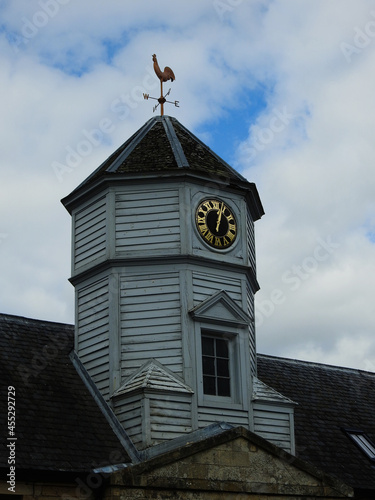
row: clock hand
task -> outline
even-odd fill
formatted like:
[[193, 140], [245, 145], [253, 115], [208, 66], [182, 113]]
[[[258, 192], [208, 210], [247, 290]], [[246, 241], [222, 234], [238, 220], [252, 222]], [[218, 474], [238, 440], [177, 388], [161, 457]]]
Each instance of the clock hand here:
[[218, 232], [220, 224], [223, 211], [223, 203], [222, 206], [218, 211], [218, 216], [216, 228], [216, 232]]

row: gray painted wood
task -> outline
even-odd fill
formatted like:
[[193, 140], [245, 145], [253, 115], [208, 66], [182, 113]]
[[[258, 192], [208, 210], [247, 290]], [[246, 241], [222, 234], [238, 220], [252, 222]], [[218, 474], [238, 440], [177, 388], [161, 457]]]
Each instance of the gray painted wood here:
[[103, 196], [80, 210], [76, 211], [74, 215], [74, 237], [73, 268], [75, 271], [88, 264], [92, 264], [96, 260], [105, 257], [106, 249], [106, 198]]
[[120, 193], [116, 194], [116, 230], [115, 239], [116, 252], [136, 252], [143, 251], [150, 246], [155, 251], [178, 249], [180, 244], [179, 190], [175, 189], [161, 189], [156, 191], [148, 189], [148, 190], [129, 193]]
[[254, 403], [254, 431], [277, 446], [281, 447], [290, 453], [294, 453], [294, 441], [293, 410], [290, 408], [286, 408], [281, 406], [256, 403]]
[[90, 285], [77, 290], [77, 302], [78, 320], [76, 325], [77, 333], [77, 353], [89, 374], [100, 390], [106, 399], [109, 395], [109, 338], [108, 334], [109, 326], [108, 305], [109, 307], [108, 288], [108, 280], [103, 279]]
[[[214, 319], [194, 318], [190, 311], [223, 289], [244, 315], [254, 318], [254, 298], [247, 273], [250, 266], [255, 272], [254, 224], [244, 198], [240, 192], [220, 190], [216, 187], [194, 181], [173, 182], [153, 179], [149, 184], [145, 178], [141, 183], [118, 184], [96, 195], [73, 212], [73, 275], [76, 279], [77, 323], [76, 349], [80, 358], [104, 397], [112, 402], [116, 415], [136, 445], [141, 448], [156, 444], [218, 421], [247, 427], [293, 451], [293, 415], [280, 406], [266, 409], [258, 403], [251, 403], [252, 378], [256, 373], [255, 327], [251, 319], [248, 325], [231, 323], [219, 307], [213, 308]], [[200, 339], [201, 331], [208, 327], [236, 339], [236, 392], [231, 403], [202, 397]], [[234, 246], [224, 252], [215, 251], [204, 243], [195, 226], [195, 207], [206, 197], [219, 197], [229, 204], [236, 216], [239, 228], [239, 234]], [[154, 358], [191, 388], [193, 393], [182, 394], [172, 390], [158, 391], [134, 390], [111, 398], [113, 394], [148, 361]], [[94, 267], [108, 259], [108, 270]], [[171, 260], [175, 256], [184, 258]]]

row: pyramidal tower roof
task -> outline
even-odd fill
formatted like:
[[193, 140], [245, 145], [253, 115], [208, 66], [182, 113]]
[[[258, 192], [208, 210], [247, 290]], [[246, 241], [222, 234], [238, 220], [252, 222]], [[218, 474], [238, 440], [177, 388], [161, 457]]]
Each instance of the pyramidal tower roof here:
[[219, 182], [223, 182], [227, 185], [236, 185], [252, 191], [260, 208], [259, 217], [264, 214], [255, 184], [249, 182], [186, 128], [175, 118], [165, 115], [153, 117], [149, 120], [111, 155], [87, 178], [68, 196], [62, 200], [67, 209], [73, 196], [84, 189], [105, 181], [120, 179], [175, 176], [189, 174]]

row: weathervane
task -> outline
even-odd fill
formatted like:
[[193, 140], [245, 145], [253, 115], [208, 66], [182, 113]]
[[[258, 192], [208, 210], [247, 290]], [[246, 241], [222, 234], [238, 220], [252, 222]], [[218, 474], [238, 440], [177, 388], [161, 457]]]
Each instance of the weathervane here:
[[164, 114], [164, 103], [168, 102], [169, 103], [173, 104], [177, 107], [179, 107], [179, 101], [169, 101], [165, 99], [170, 93], [171, 89], [163, 96], [163, 82], [170, 80], [173, 82], [175, 78], [174, 74], [171, 68], [167, 67], [164, 68], [164, 72], [160, 70], [155, 53], [152, 57], [154, 64], [153, 63], [154, 70], [156, 74], [160, 81], [161, 87], [161, 94], [159, 98], [151, 97], [147, 94], [143, 93], [143, 96], [145, 100], [152, 99], [159, 101], [153, 108], [153, 112], [155, 111], [160, 103], [161, 107], [161, 116], [165, 115]]

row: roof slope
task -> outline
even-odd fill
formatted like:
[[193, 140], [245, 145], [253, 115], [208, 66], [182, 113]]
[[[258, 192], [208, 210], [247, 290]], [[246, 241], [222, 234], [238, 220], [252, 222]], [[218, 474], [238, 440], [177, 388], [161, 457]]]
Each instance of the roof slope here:
[[255, 220], [261, 217], [264, 212], [255, 184], [248, 181], [187, 129], [175, 118], [164, 115], [151, 118], [106, 160], [79, 186], [69, 195], [61, 201], [68, 210], [72, 197], [82, 190], [95, 185], [101, 181], [109, 181], [117, 179], [152, 176], [176, 176], [189, 174], [212, 181], [228, 185], [240, 186], [249, 193]]
[[221, 176], [246, 182], [245, 178], [238, 173], [180, 123], [177, 119], [165, 115], [151, 118], [131, 137], [112, 154], [95, 172], [95, 176], [106, 173], [130, 173], [135, 172], [139, 173], [165, 171], [169, 171], [181, 168], [187, 168], [193, 171]]
[[375, 489], [375, 465], [351, 440], [342, 429], [352, 429], [363, 430], [372, 442], [375, 442], [375, 425], [374, 412], [375, 390], [375, 373], [326, 365], [260, 355], [258, 355], [258, 375], [261, 380], [297, 403], [295, 410], [295, 432], [297, 456], [313, 464], [328, 473], [337, 477], [357, 489]]
[[[129, 458], [86, 388], [70, 360], [69, 354], [73, 347], [74, 326], [42, 321], [15, 316], [0, 314], [0, 355], [1, 401], [7, 401], [7, 386], [14, 386], [16, 394], [16, 425], [15, 429], [17, 469], [33, 469], [76, 472], [88, 470], [100, 464], [130, 462]], [[8, 454], [6, 448], [2, 447], [0, 458], [0, 467], [8, 467], [7, 460]], [[6, 406], [1, 404], [0, 416], [1, 422], [6, 422]]]

